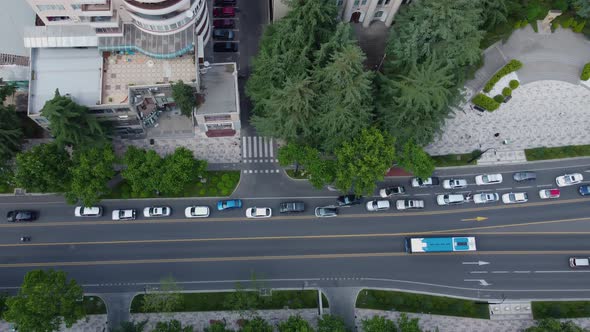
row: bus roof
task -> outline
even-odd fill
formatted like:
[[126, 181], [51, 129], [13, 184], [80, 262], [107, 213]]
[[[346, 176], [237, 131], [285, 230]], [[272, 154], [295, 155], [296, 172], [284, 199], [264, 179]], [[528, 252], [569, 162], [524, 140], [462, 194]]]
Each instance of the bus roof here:
[[410, 238], [410, 248], [411, 252], [442, 252], [465, 251], [476, 251], [475, 237], [437, 237], [435, 238]]

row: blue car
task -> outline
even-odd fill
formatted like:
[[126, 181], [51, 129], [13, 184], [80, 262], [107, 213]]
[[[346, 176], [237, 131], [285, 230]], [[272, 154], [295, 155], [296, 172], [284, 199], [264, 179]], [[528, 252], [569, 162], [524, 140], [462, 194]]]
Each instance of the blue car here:
[[234, 199], [236, 200], [230, 200], [218, 201], [217, 205], [217, 209], [220, 211], [228, 209], [241, 208], [242, 206], [242, 201], [238, 199]]
[[578, 188], [579, 194], [583, 196], [590, 195], [590, 185], [583, 185]]

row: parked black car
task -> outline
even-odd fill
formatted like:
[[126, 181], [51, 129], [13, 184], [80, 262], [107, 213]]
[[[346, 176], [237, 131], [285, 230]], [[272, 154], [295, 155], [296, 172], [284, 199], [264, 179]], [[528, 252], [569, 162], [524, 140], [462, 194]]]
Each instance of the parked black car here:
[[214, 52], [237, 52], [238, 50], [238, 45], [237, 43], [229, 42], [217, 42], [219, 43], [214, 43], [213, 50], [214, 48]]
[[302, 212], [305, 210], [305, 206], [304, 202], [282, 202], [281, 204], [280, 202], [280, 207], [279, 212], [282, 213], [289, 213]]
[[217, 40], [234, 40], [235, 36], [235, 35], [234, 31], [227, 29], [214, 29], [213, 32], [213, 38]]
[[9, 211], [6, 216], [8, 222], [31, 222], [37, 219], [38, 215], [38, 212], [29, 210], [12, 210], [14, 211]]
[[360, 196], [356, 196], [352, 194], [349, 195], [339, 196], [337, 200], [338, 205], [341, 206], [348, 206], [357, 205], [361, 203], [362, 201], [362, 197]]
[[231, 29], [235, 27], [235, 21], [232, 19], [216, 19], [214, 20], [213, 21], [213, 27], [216, 28], [226, 28]]
[[526, 171], [522, 172], [518, 172], [513, 174], [513, 177], [514, 181], [520, 182], [527, 181], [531, 181], [536, 180], [536, 173], [534, 172], [529, 171]]

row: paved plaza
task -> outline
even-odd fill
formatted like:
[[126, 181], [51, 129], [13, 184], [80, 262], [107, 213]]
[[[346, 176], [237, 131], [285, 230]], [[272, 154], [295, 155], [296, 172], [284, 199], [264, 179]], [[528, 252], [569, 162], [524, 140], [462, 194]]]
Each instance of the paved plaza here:
[[486, 163], [492, 163], [505, 157], [512, 162], [522, 162], [523, 149], [530, 148], [586, 144], [590, 144], [590, 137], [582, 134], [590, 128], [590, 121], [588, 101], [590, 97], [590, 88], [580, 83], [579, 76], [584, 64], [590, 62], [590, 43], [583, 35], [574, 33], [570, 30], [558, 29], [554, 34], [538, 34], [528, 27], [514, 32], [505, 44], [497, 43], [484, 52], [485, 65], [476, 73], [475, 78], [466, 84], [468, 97], [478, 93], [488, 79], [500, 68], [511, 59], [519, 59], [525, 66], [515, 74], [522, 85], [512, 93], [513, 98], [494, 112], [479, 112], [472, 109], [468, 103], [462, 105], [445, 123], [442, 134], [426, 147], [426, 151], [433, 155], [468, 153], [474, 150], [494, 149], [495, 155], [486, 155]]

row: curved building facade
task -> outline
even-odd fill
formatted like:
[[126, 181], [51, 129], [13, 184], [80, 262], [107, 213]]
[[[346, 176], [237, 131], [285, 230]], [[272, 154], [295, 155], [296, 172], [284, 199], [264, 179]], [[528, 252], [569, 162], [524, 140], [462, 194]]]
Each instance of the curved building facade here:
[[196, 39], [200, 36], [206, 44], [209, 40], [211, 32], [209, 16], [207, 6], [207, 0], [27, 0], [44, 25], [89, 25], [94, 28], [99, 39], [99, 48], [106, 51], [138, 51], [154, 57], [165, 58], [177, 57], [194, 49]]

